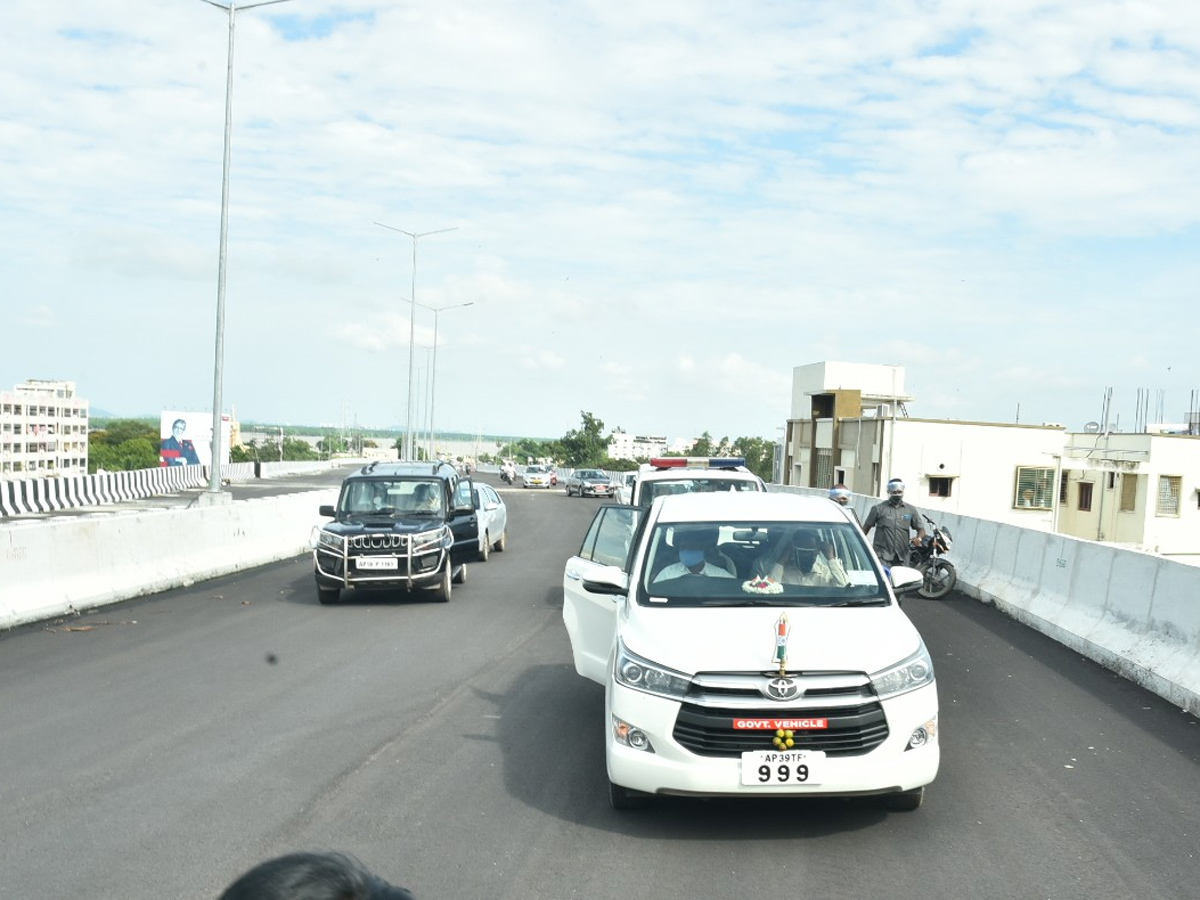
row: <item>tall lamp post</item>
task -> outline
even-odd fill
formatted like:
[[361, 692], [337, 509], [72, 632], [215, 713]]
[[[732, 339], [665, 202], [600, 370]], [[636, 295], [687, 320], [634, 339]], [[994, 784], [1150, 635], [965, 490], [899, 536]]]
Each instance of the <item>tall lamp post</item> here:
[[429, 390], [429, 454], [432, 459], [435, 437], [434, 419], [436, 395], [436, 371], [438, 340], [438, 325], [440, 312], [474, 305], [474, 301], [458, 304], [435, 307], [409, 301], [415, 306], [419, 306], [434, 313], [435, 321], [433, 340]]
[[406, 420], [405, 451], [405, 459], [412, 459], [415, 452], [413, 426], [414, 374], [415, 340], [415, 308], [417, 304], [415, 298], [415, 282], [418, 238], [458, 230], [454, 227], [419, 233], [415, 233], [381, 223], [374, 222], [379, 226], [408, 235], [412, 240], [413, 250], [410, 295], [412, 306], [410, 318], [409, 369]]
[[208, 0], [200, 1], [226, 12], [228, 17], [228, 40], [221, 209], [220, 222], [218, 287], [216, 325], [213, 406], [210, 476], [208, 492], [215, 495], [221, 493], [221, 441], [223, 436], [222, 419], [222, 399], [226, 275], [228, 204], [231, 149], [231, 111], [233, 80], [235, 22], [236, 13], [242, 10], [285, 2], [290, 0], [262, 0], [237, 6], [232, 1], [227, 5]]

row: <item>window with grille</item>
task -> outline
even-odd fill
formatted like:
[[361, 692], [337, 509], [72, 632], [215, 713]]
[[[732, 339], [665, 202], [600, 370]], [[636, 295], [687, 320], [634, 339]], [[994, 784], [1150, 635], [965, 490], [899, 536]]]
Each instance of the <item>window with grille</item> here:
[[828, 449], [818, 449], [816, 461], [816, 480], [813, 486], [825, 488], [831, 487], [834, 483], [832, 479], [833, 475], [832, 450]]
[[1043, 467], [1018, 467], [1016, 471], [1016, 480], [1013, 501], [1014, 508], [1040, 509], [1052, 509], [1055, 469]]
[[938, 477], [930, 476], [929, 481], [929, 496], [947, 497], [951, 497], [953, 479], [946, 477]]
[[1159, 476], [1156, 512], [1157, 516], [1178, 516], [1180, 512], [1180, 504], [1182, 481], [1181, 476]]
[[1121, 486], [1119, 502], [1119, 511], [1124, 512], [1133, 512], [1136, 508], [1137, 486], [1137, 477], [1129, 474], [1123, 474], [1121, 481]]
[[1061, 474], [1061, 478], [1059, 488], [1059, 500], [1060, 506], [1066, 504], [1068, 500], [1068, 496], [1070, 475], [1069, 471], [1064, 470]]
[[1092, 505], [1093, 483], [1089, 482], [1080, 482], [1078, 496], [1078, 511], [1091, 511]]

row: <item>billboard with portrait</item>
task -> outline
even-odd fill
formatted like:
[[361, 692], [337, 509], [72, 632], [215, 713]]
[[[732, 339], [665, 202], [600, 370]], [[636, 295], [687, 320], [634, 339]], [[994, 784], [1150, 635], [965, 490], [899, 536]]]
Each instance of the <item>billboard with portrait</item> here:
[[[168, 410], [161, 413], [160, 424], [160, 466], [210, 465], [212, 449], [212, 412]], [[223, 464], [229, 464], [230, 452], [231, 420], [229, 416], [222, 416], [222, 436]]]

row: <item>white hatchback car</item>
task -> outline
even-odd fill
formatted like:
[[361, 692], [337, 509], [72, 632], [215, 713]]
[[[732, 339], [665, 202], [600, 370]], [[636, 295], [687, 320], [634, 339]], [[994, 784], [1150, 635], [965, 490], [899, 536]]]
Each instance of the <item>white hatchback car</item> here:
[[568, 561], [564, 575], [564, 616], [577, 672], [606, 686], [606, 757], [612, 805], [619, 809], [640, 805], [648, 795], [786, 797], [878, 795], [891, 809], [917, 809], [939, 768], [937, 689], [931, 659], [917, 630], [898, 605], [895, 594], [920, 588], [921, 573], [901, 566], [886, 573], [845, 511], [825, 499], [769, 492], [724, 492], [662, 497], [647, 508], [608, 505], [597, 512], [579, 553]]

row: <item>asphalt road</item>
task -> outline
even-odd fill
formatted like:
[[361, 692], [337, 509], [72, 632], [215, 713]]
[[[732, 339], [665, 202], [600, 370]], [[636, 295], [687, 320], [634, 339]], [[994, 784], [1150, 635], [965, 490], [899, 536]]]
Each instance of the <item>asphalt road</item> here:
[[574, 675], [561, 615], [562, 563], [576, 549], [598, 501], [505, 487], [510, 517], [510, 549], [471, 567], [448, 605], [379, 594], [325, 608], [317, 603], [307, 557], [84, 615], [0, 633], [0, 898], [215, 898], [234, 876], [264, 858], [299, 849], [345, 849], [422, 900], [573, 898], [689, 900], [696, 897], [1086, 900], [1176, 900], [1200, 895], [1200, 726], [1195, 718], [959, 594], [942, 601], [905, 600], [935, 659], [941, 697], [942, 770], [920, 811], [890, 814], [865, 801], [709, 801], [662, 799], [644, 811], [619, 814], [608, 807], [602, 747], [603, 689]]

